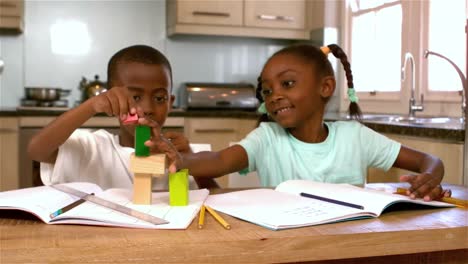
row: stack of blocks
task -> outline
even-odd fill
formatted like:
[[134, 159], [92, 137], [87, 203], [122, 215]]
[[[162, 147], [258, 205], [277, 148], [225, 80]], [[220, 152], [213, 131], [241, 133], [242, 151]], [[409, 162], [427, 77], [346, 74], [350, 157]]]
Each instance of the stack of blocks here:
[[[134, 174], [133, 201], [134, 204], [139, 204], [150, 205], [152, 200], [152, 176], [161, 177], [165, 175], [167, 166], [167, 162], [165, 154], [156, 154], [150, 155], [150, 149], [143, 143], [151, 138], [151, 129], [147, 126], [142, 126], [136, 126], [135, 135], [135, 153], [130, 156], [130, 169]], [[188, 188], [188, 170], [185, 169], [178, 172], [169, 174], [169, 189], [170, 197], [169, 201], [171, 206], [187, 206], [189, 201]]]

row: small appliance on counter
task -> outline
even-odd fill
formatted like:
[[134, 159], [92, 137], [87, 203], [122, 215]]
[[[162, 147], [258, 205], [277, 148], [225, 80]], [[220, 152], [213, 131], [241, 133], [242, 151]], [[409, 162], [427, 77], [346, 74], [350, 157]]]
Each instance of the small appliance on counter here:
[[255, 95], [255, 87], [249, 83], [203, 83], [187, 82], [181, 87], [180, 96], [180, 107], [186, 109], [211, 110], [215, 109], [226, 110], [255, 110], [258, 106], [258, 101]]
[[25, 97], [21, 99], [19, 109], [30, 109], [55, 108], [68, 109], [68, 100], [64, 99], [64, 97], [67, 97], [72, 91], [59, 88], [51, 87], [25, 87]]
[[80, 88], [82, 94], [81, 98], [82, 102], [94, 96], [96, 96], [107, 91], [107, 86], [106, 82], [103, 82], [99, 80], [99, 75], [95, 75], [94, 78], [95, 78], [93, 81], [89, 81], [84, 77], [83, 76], [79, 84], [79, 90]]

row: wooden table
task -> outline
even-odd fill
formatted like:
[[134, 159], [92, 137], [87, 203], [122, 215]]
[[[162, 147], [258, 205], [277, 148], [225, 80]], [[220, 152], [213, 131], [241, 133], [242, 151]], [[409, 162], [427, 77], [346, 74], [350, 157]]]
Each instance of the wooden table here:
[[[354, 263], [468, 263], [468, 210], [457, 208], [444, 209], [395, 210], [386, 213], [377, 219], [370, 219], [279, 231], [273, 231], [223, 215], [232, 226], [232, 230], [225, 230], [211, 217], [207, 216], [204, 229], [198, 230], [196, 221], [186, 230], [179, 231], [169, 230], [145, 230], [88, 226], [46, 225], [31, 217], [27, 218], [22, 214], [0, 212], [0, 263], [24, 262], [65, 262], [69, 263], [94, 262], [150, 262], [154, 263], [183, 262], [208, 262], [213, 263], [236, 262], [249, 262], [254, 263], [277, 262]], [[468, 188], [452, 186], [454, 197], [468, 199]], [[372, 184], [373, 188], [389, 188], [389, 184]]]

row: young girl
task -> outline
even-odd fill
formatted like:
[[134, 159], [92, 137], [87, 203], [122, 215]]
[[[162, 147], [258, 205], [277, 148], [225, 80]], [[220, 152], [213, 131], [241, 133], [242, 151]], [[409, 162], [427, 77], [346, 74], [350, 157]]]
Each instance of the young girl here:
[[335, 90], [336, 83], [332, 67], [327, 58], [328, 51], [340, 60], [344, 66], [348, 83], [348, 94], [350, 101], [350, 115], [355, 119], [359, 119], [360, 113], [354, 90], [350, 65], [344, 52], [336, 45], [330, 45], [321, 49], [308, 45], [295, 45], [283, 49], [277, 52], [267, 61], [258, 80], [257, 97], [262, 103], [261, 109], [266, 110], [270, 122], [263, 122], [238, 144], [217, 152], [206, 152], [184, 155], [178, 155], [174, 148], [165, 140], [156, 139], [145, 143], [150, 146], [155, 146], [165, 152], [173, 162], [172, 168], [188, 168], [192, 175], [203, 177], [215, 177], [242, 170], [256, 171], [263, 186], [275, 186], [284, 181], [292, 179], [305, 179], [323, 182], [359, 184], [364, 184], [368, 167], [374, 167], [386, 170], [395, 167], [417, 172], [419, 174], [401, 176], [400, 180], [410, 183], [409, 193], [412, 198], [421, 197], [428, 201], [444, 195], [450, 196], [450, 191], [443, 191], [440, 184], [444, 173], [443, 164], [439, 158], [402, 146], [397, 142], [377, 133], [356, 121], [324, 122], [323, 118], [326, 105]]

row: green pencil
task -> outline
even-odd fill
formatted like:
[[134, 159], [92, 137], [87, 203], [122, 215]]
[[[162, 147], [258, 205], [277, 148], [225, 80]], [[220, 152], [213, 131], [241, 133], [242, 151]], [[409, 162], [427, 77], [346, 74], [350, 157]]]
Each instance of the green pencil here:
[[[76, 201], [54, 212], [50, 214], [50, 216], [52, 219], [72, 209], [85, 202], [87, 201], [84, 199], [80, 199]], [[92, 193], [89, 195], [94, 195], [94, 193]]]

